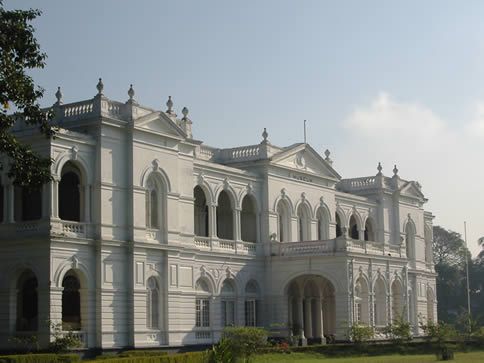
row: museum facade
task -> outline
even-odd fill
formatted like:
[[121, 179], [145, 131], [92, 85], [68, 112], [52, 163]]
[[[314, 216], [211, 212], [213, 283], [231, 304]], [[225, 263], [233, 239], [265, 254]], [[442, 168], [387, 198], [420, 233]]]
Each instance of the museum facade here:
[[216, 343], [225, 325], [264, 326], [273, 335], [301, 337], [302, 341], [323, 342], [329, 339], [345, 340], [348, 327], [356, 322], [374, 326], [378, 337], [383, 337], [382, 328], [398, 316], [409, 320], [417, 336], [419, 320], [436, 320], [435, 272], [432, 260], [432, 214], [422, 209], [426, 201], [418, 182], [401, 179], [395, 166], [391, 176], [385, 176], [380, 164], [372, 176], [344, 179], [336, 172], [328, 150], [322, 156], [306, 142], [280, 147], [272, 144], [265, 128], [257, 144], [224, 149], [208, 146], [194, 138], [187, 107], [177, 116], [170, 97], [165, 111], [158, 111], [138, 104], [131, 86], [126, 103], [107, 99], [100, 79], [94, 98], [64, 105], [60, 88], [53, 109], [59, 130], [55, 139], [40, 137], [37, 130], [19, 119], [12, 131], [39, 152], [52, 158], [52, 181], [39, 190], [16, 188], [3, 169], [1, 176], [0, 237], [0, 348], [10, 347], [12, 336], [37, 336], [42, 346], [52, 339], [48, 320], [77, 335], [86, 348], [173, 346]]

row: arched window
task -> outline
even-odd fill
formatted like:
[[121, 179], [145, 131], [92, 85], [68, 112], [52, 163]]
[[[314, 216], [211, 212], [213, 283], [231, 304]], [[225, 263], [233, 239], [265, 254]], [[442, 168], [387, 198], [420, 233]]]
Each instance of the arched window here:
[[353, 214], [350, 218], [349, 228], [350, 232], [350, 238], [353, 239], [358, 240], [359, 238], [359, 234], [357, 221], [354, 215]]
[[[159, 230], [165, 233], [166, 229], [166, 188], [164, 183], [158, 174], [154, 173], [150, 175], [146, 184], [146, 226], [148, 229]], [[166, 238], [163, 233], [159, 233], [162, 238]]]
[[234, 240], [233, 215], [232, 205], [230, 197], [226, 191], [222, 191], [218, 197], [217, 208], [217, 236], [222, 239]]
[[260, 307], [259, 295], [260, 293], [259, 286], [255, 280], [251, 280], [246, 284], [245, 291], [245, 323], [246, 326], [259, 326], [259, 315], [258, 311]]
[[255, 204], [251, 196], [247, 195], [242, 199], [241, 224], [241, 237], [243, 241], [252, 242], [256, 242], [257, 238], [257, 218]]
[[59, 209], [59, 218], [63, 220], [74, 221], [81, 221], [81, 196], [82, 192], [81, 187], [81, 175], [79, 170], [72, 162], [68, 162], [62, 167], [61, 178], [59, 185], [59, 203], [58, 201]]
[[160, 329], [159, 322], [160, 293], [158, 283], [155, 277], [150, 277], [147, 282], [147, 327], [150, 329]]
[[375, 283], [374, 288], [375, 299], [374, 302], [374, 320], [376, 326], [385, 326], [387, 323], [387, 315], [386, 290], [384, 281], [380, 278], [378, 278]]
[[71, 270], [65, 276], [62, 283], [63, 290], [62, 295], [62, 325], [64, 330], [81, 330], [81, 312], [80, 281], [73, 271]]
[[336, 212], [335, 216], [336, 224], [336, 237], [338, 237], [342, 236], [342, 225], [340, 217], [338, 213]]
[[413, 260], [415, 260], [415, 235], [416, 233], [414, 225], [409, 221], [406, 225], [405, 231], [406, 247], [407, 258]]
[[210, 327], [210, 303], [211, 291], [207, 282], [202, 278], [197, 280], [195, 287], [197, 296], [195, 302], [195, 326], [201, 328]]
[[369, 312], [369, 296], [368, 285], [365, 279], [361, 277], [359, 277], [356, 282], [355, 287], [355, 321], [363, 324], [370, 325]]
[[200, 186], [196, 186], [194, 189], [194, 232], [196, 236], [208, 237], [208, 227], [209, 223], [207, 202], [205, 194], [203, 190]]
[[284, 200], [280, 200], [277, 205], [278, 227], [279, 241], [284, 242], [289, 242], [291, 239], [290, 234], [291, 218], [289, 210], [290, 210], [288, 203]]
[[231, 326], [235, 325], [235, 300], [236, 294], [234, 281], [231, 279], [225, 279], [222, 286], [221, 293], [221, 299], [222, 297], [221, 306], [222, 326]]
[[393, 321], [404, 317], [404, 305], [403, 288], [401, 283], [399, 280], [395, 280], [392, 284], [391, 288], [392, 310], [392, 315]]
[[299, 241], [306, 241], [310, 240], [310, 228], [311, 224], [310, 219], [310, 214], [308, 208], [308, 207], [301, 203], [297, 209], [298, 225], [298, 237]]
[[365, 223], [365, 227], [364, 236], [365, 241], [376, 241], [374, 228], [373, 225], [372, 221], [368, 218]]
[[37, 331], [38, 327], [38, 294], [37, 290], [38, 284], [37, 279], [31, 270], [23, 272], [18, 280], [17, 285], [17, 291], [18, 291], [16, 308], [17, 314], [17, 318], [16, 331]]
[[15, 207], [14, 209], [15, 221], [26, 221], [37, 220], [41, 218], [42, 212], [42, 193], [40, 188], [15, 187], [14, 192], [14, 200]]
[[318, 240], [328, 240], [329, 238], [329, 218], [328, 214], [324, 208], [319, 208], [317, 212], [318, 230]]

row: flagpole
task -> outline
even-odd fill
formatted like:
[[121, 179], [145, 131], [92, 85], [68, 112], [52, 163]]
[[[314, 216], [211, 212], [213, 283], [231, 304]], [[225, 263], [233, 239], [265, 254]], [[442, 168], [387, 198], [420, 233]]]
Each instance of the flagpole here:
[[469, 273], [468, 259], [467, 238], [466, 221], [464, 221], [464, 238], [466, 250], [465, 251], [466, 275], [467, 295], [467, 306], [469, 327], [469, 333], [471, 333], [471, 323], [471, 315], [470, 294]]

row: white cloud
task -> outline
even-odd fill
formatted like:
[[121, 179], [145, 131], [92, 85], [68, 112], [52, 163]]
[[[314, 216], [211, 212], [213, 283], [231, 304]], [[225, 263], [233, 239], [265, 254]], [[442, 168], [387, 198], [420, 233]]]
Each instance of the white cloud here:
[[477, 104], [474, 118], [466, 123], [446, 121], [429, 108], [422, 104], [397, 101], [385, 92], [381, 92], [369, 104], [357, 106], [342, 123], [347, 143], [341, 150], [342, 154], [338, 156], [337, 164], [343, 175], [349, 177], [376, 174], [376, 163], [381, 160], [387, 175], [391, 175], [393, 164], [397, 164], [402, 178], [419, 181], [423, 186], [423, 191], [430, 200], [428, 207], [437, 217], [435, 223], [462, 233], [464, 219], [468, 222], [469, 247], [476, 253], [478, 249], [476, 242], [477, 238], [484, 234], [484, 102]]

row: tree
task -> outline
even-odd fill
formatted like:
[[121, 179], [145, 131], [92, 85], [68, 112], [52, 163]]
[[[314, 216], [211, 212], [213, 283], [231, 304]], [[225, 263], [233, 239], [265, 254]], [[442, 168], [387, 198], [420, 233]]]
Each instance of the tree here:
[[[28, 125], [37, 126], [41, 134], [48, 138], [53, 137], [55, 131], [50, 122], [52, 118], [52, 111], [41, 110], [38, 100], [43, 96], [44, 90], [35, 86], [33, 79], [27, 74], [28, 70], [43, 68], [45, 64], [46, 54], [40, 51], [40, 47], [34, 35], [35, 28], [29, 23], [42, 13], [38, 10], [4, 10], [3, 0], [0, 0], [0, 155], [7, 157], [7, 162], [0, 163], [1, 170], [5, 167], [5, 163], [9, 164], [8, 176], [13, 179], [16, 185], [33, 187], [37, 187], [48, 182], [51, 177], [50, 171], [51, 159], [40, 155], [33, 151], [30, 145], [24, 143], [10, 131], [17, 119], [22, 117]], [[8, 113], [14, 111], [13, 115]]]
[[447, 322], [453, 323], [466, 305], [466, 299], [465, 262], [465, 258], [470, 256], [462, 239], [460, 234], [443, 228], [439, 226], [434, 226], [433, 231], [434, 238], [433, 243], [433, 250], [435, 267], [437, 274], [436, 285], [438, 304], [438, 315], [440, 320]]

